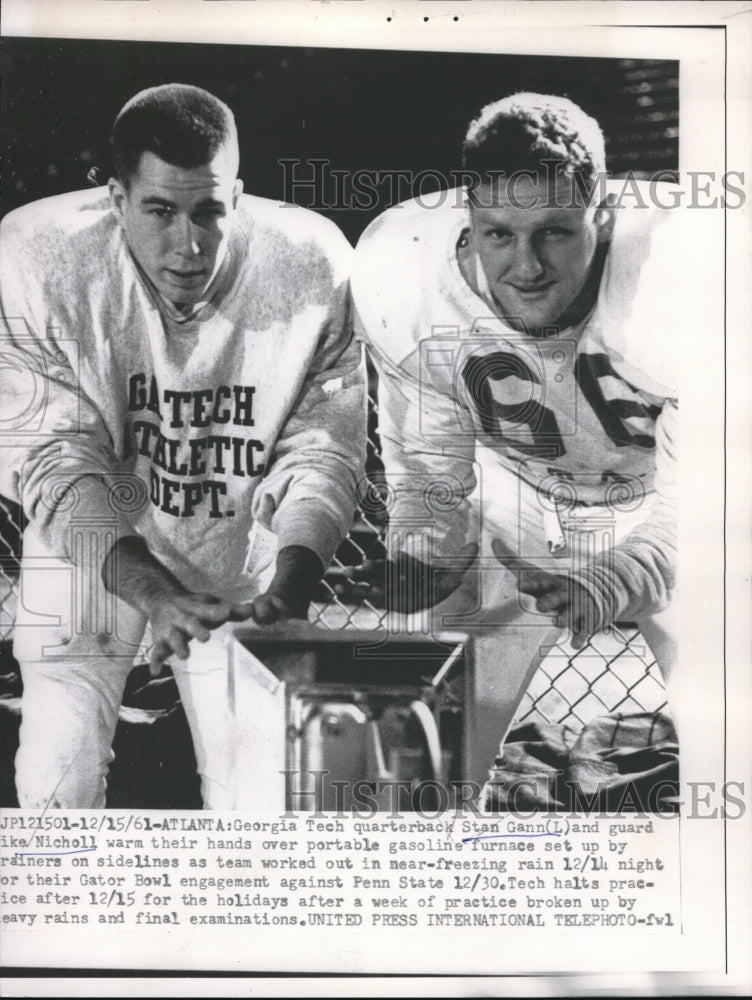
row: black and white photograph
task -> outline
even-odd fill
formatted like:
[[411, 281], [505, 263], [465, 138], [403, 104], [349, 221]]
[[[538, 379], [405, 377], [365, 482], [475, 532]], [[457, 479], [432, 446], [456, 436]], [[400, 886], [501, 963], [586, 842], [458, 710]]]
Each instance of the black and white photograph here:
[[[343, 674], [337, 697], [299, 705], [305, 756], [321, 752], [343, 780], [455, 776], [481, 781], [493, 765], [488, 808], [508, 808], [505, 796], [536, 759], [550, 780], [530, 794], [543, 809], [561, 807], [554, 780], [569, 773], [569, 751], [603, 762], [611, 809], [631, 778], [647, 799], [646, 770], [668, 801], [679, 749], [665, 686], [678, 653], [671, 611], [676, 572], [676, 379], [667, 347], [642, 327], [658, 281], [671, 270], [686, 232], [679, 199], [679, 63], [675, 60], [562, 58], [9, 38], [6, 49], [8, 184], [2, 312], [13, 320], [4, 365], [11, 381], [6, 428], [16, 414], [20, 432], [5, 468], [4, 535], [18, 564], [4, 574], [9, 670], [24, 680], [22, 727], [15, 782], [21, 807], [235, 807], [222, 735], [230, 734], [225, 670], [208, 689], [209, 633], [231, 621], [274, 630], [280, 650], [300, 619], [322, 627], [316, 669]], [[443, 659], [433, 640], [452, 627], [473, 637], [472, 665], [461, 652], [436, 688], [446, 717], [428, 731], [417, 716], [390, 732], [386, 701], [370, 708], [352, 687], [339, 630], [382, 629], [418, 640], [415, 656], [399, 651], [407, 691], [395, 694], [393, 725], [410, 687], [419, 698], [423, 667], [407, 676], [423, 645], [438, 675]], [[172, 709], [179, 697], [190, 728], [200, 779], [200, 800], [190, 794]], [[105, 790], [118, 712], [130, 673], [129, 702], [118, 739], [126, 740]], [[169, 174], [209, 164], [217, 148], [227, 154], [206, 183]], [[386, 687], [396, 682], [387, 660], [358, 640]], [[383, 772], [368, 769], [365, 745], [377, 736], [385, 747]], [[172, 223], [180, 186], [192, 193], [182, 232]], [[691, 301], [693, 283], [676, 278], [674, 314]], [[140, 669], [130, 674], [148, 620], [151, 631]], [[473, 670], [468, 705], [455, 679]], [[141, 155], [155, 173], [136, 188]], [[510, 192], [495, 192], [494, 176], [515, 178]], [[196, 241], [188, 252], [171, 241], [175, 231]], [[197, 204], [212, 240], [201, 246]], [[218, 331], [201, 329], [205, 303]], [[37, 105], [30, 125], [27, 95], [34, 86]], [[531, 258], [514, 249], [525, 237]], [[428, 751], [438, 739], [443, 762]]]
[[[731, 854], [747, 830], [749, 681], [742, 649], [748, 602], [749, 423], [732, 358], [749, 361], [743, 256], [728, 255], [748, 221], [748, 130], [729, 147], [728, 115], [743, 122], [750, 94], [729, 70], [728, 28], [689, 17], [661, 26], [659, 3], [644, 23], [587, 20], [591, 5], [557, 5], [513, 27], [510, 5], [483, 12], [470, 3], [278, 4], [185, 3], [197, 23], [138, 4], [8, 4], [2, 39], [0, 298], [0, 948], [11, 996], [53, 986], [55, 970], [119, 971], [109, 996], [150, 973], [258, 975], [254, 995], [300, 995], [306, 974], [341, 974], [340, 995], [508, 995], [524, 981], [532, 996], [608, 992], [622, 975], [636, 995], [678, 992], [695, 972], [709, 993], [743, 979], [735, 936], [749, 926], [749, 893], [739, 896], [741, 926], [728, 929]], [[603, 14], [641, 15], [636, 4], [603, 4]], [[212, 995], [241, 995], [241, 980], [224, 979]]]

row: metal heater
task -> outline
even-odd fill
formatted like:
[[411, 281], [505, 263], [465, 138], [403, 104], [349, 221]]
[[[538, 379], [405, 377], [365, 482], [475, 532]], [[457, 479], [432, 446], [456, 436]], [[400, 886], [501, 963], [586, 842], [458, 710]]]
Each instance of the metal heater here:
[[230, 674], [235, 715], [235, 808], [275, 811], [342, 811], [431, 809], [454, 805], [457, 786], [466, 772], [468, 756], [467, 730], [472, 671], [467, 636], [446, 632], [434, 638], [354, 630], [328, 632], [307, 623], [289, 624], [273, 629], [236, 629], [230, 651]]

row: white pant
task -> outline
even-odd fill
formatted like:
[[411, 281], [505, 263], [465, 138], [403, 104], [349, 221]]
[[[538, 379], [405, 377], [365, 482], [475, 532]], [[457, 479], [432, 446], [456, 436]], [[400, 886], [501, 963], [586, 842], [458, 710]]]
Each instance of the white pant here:
[[[32, 531], [25, 531], [18, 614], [14, 631], [14, 653], [20, 665], [24, 687], [19, 749], [16, 759], [16, 785], [21, 808], [100, 808], [105, 806], [106, 774], [113, 757], [111, 748], [124, 687], [146, 629], [145, 616], [105, 592], [100, 582], [88, 579], [70, 564], [51, 556]], [[206, 645], [192, 641], [188, 661], [171, 661], [183, 707], [190, 724], [205, 809], [233, 808], [232, 762], [234, 741], [233, 716], [226, 646], [232, 628], [228, 625], [214, 632]]]
[[[482, 548], [479, 559], [456, 593], [433, 609], [410, 616], [391, 616], [390, 627], [395, 630], [421, 631], [432, 634], [448, 630], [465, 632], [472, 638], [473, 688], [465, 726], [471, 749], [467, 779], [484, 783], [522, 698], [537, 668], [562, 634], [549, 616], [535, 611], [535, 599], [518, 592], [517, 575], [501, 566], [491, 550], [492, 538], [500, 538], [515, 555], [547, 571], [563, 573], [613, 545], [645, 519], [651, 506], [649, 497], [633, 510], [616, 510], [604, 506], [560, 508], [557, 515], [552, 504], [543, 501], [533, 488], [510, 471], [497, 467], [484, 474], [482, 493], [473, 498]], [[636, 622], [667, 678], [677, 656], [672, 607]], [[550, 556], [547, 540], [560, 524], [567, 545], [560, 558]]]

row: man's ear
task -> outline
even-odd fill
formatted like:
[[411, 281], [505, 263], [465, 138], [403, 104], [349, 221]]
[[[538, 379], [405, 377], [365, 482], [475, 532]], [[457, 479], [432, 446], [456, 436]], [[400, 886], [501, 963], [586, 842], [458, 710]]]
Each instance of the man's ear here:
[[596, 208], [595, 221], [597, 232], [597, 238], [598, 242], [608, 242], [612, 237], [616, 219], [616, 209], [605, 203]]
[[475, 232], [475, 212], [474, 214], [475, 203], [468, 198], [465, 204], [465, 212], [466, 224], [470, 237], [472, 238]]
[[121, 226], [125, 226], [124, 209], [126, 197], [126, 192], [122, 183], [115, 178], [110, 178], [108, 184], [110, 202], [113, 213]]
[[238, 178], [235, 182], [233, 192], [233, 209], [237, 208], [237, 205], [240, 197], [243, 192], [243, 181]]

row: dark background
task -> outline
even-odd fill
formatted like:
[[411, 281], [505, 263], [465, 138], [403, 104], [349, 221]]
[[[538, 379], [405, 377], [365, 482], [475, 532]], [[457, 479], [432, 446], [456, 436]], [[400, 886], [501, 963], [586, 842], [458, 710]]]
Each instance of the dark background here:
[[[461, 142], [469, 123], [485, 104], [521, 89], [567, 95], [600, 122], [605, 134], [609, 169], [616, 177], [631, 170], [640, 178], [679, 168], [678, 62], [530, 56], [11, 38], [3, 40], [1, 54], [2, 212], [41, 197], [106, 183], [112, 169], [107, 134], [121, 106], [140, 89], [169, 81], [200, 85], [226, 101], [236, 114], [241, 146], [241, 176], [248, 192], [280, 200], [294, 198], [279, 160], [326, 158], [330, 170], [436, 171], [445, 176], [461, 167]], [[197, 808], [200, 804], [189, 736], [173, 685], [149, 685], [143, 667], [132, 674], [125, 703], [161, 712], [160, 721], [120, 723], [115, 741], [116, 761], [110, 774], [108, 805]], [[0, 805], [14, 805], [13, 766], [19, 718], [20, 681], [6, 630], [0, 633]], [[0, 496], [0, 573], [13, 580], [18, 571], [20, 510]], [[389, 184], [378, 187], [381, 198], [370, 210], [323, 208], [353, 243], [373, 217], [389, 206]], [[396, 201], [439, 188], [440, 183], [427, 181], [417, 192], [403, 181]]]
[[[678, 167], [678, 62], [476, 54], [39, 39], [7, 39], [2, 50], [3, 97], [0, 124], [4, 154], [2, 193], [4, 212], [38, 197], [86, 187], [89, 171], [96, 166], [96, 183], [106, 183], [112, 169], [107, 139], [113, 119], [123, 104], [141, 88], [167, 82], [187, 82], [206, 88], [227, 102], [237, 117], [241, 149], [241, 175], [249, 192], [280, 200], [291, 197], [279, 160], [326, 158], [336, 170], [435, 170], [445, 174], [461, 167], [460, 144], [470, 121], [486, 103], [521, 89], [568, 95], [600, 122], [606, 136], [610, 171], [618, 175], [630, 169], [643, 176]], [[371, 210], [324, 210], [354, 241], [368, 222], [389, 204], [385, 199]], [[398, 201], [414, 193], [403, 184]], [[427, 181], [421, 193], [440, 187]]]

